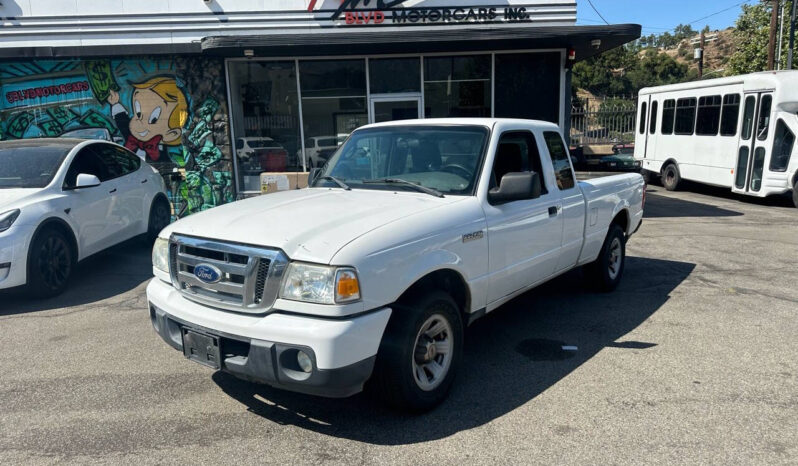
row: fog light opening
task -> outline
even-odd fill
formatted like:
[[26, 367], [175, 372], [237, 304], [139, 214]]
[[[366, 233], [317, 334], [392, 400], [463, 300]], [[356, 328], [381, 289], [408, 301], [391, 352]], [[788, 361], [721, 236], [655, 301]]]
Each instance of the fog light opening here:
[[312, 362], [310, 357], [304, 352], [301, 350], [297, 352], [297, 362], [301, 370], [306, 373], [310, 373], [312, 370]]

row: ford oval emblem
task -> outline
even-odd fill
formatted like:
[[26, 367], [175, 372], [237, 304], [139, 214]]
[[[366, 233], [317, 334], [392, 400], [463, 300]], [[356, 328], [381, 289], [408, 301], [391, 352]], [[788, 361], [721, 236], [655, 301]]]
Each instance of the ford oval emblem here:
[[219, 282], [221, 279], [222, 273], [220, 269], [212, 265], [208, 264], [199, 264], [194, 267], [194, 274], [197, 278], [203, 282], [211, 284]]

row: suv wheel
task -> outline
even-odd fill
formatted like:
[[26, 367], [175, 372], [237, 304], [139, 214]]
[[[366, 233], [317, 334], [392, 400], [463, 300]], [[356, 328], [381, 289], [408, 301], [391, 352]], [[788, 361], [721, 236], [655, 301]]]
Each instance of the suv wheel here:
[[168, 226], [171, 220], [171, 206], [165, 199], [159, 196], [154, 201], [151, 207], [148, 225], [147, 239], [150, 243], [154, 242], [161, 230], [167, 226]]
[[584, 270], [588, 284], [599, 291], [606, 292], [614, 290], [620, 282], [623, 272], [625, 264], [625, 238], [623, 229], [617, 224], [611, 224], [597, 260], [585, 266]]
[[383, 338], [378, 355], [372, 387], [376, 395], [394, 407], [411, 412], [420, 412], [430, 410], [444, 400], [451, 386], [462, 358], [464, 335], [462, 320], [457, 305], [449, 295], [440, 291], [432, 291], [403, 306], [397, 306]]
[[674, 191], [678, 189], [680, 185], [681, 181], [680, 173], [678, 168], [675, 163], [669, 163], [663, 170], [661, 178], [662, 183], [666, 190], [670, 191]]
[[28, 287], [31, 294], [37, 297], [51, 297], [61, 294], [66, 288], [75, 263], [75, 257], [68, 240], [60, 231], [53, 229], [48, 229], [37, 234], [31, 245], [28, 268]]

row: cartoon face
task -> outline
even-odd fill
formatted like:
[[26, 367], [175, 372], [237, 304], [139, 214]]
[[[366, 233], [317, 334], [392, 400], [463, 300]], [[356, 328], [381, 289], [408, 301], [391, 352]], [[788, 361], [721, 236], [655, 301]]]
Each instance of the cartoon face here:
[[170, 116], [179, 103], [175, 102], [167, 102], [151, 89], [136, 89], [133, 93], [129, 128], [133, 136], [140, 141], [148, 141], [156, 136], [162, 136], [162, 141], [167, 144], [176, 140], [181, 137], [182, 129], [176, 128], [170, 128], [169, 123]]

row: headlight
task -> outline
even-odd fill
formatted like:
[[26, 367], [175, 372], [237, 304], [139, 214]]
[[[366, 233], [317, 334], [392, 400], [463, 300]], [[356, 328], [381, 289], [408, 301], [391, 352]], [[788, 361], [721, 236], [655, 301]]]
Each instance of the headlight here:
[[341, 268], [321, 265], [315, 265], [299, 263], [291, 263], [288, 268], [280, 297], [285, 299], [322, 304], [346, 303], [360, 300], [360, 290], [357, 275], [354, 269], [345, 267]]
[[9, 211], [0, 214], [0, 232], [8, 230], [19, 216], [21, 211], [18, 209], [13, 210]]
[[168, 239], [158, 237], [155, 241], [152, 252], [152, 263], [155, 268], [168, 274], [169, 272], [168, 258], [169, 250], [169, 243]]

